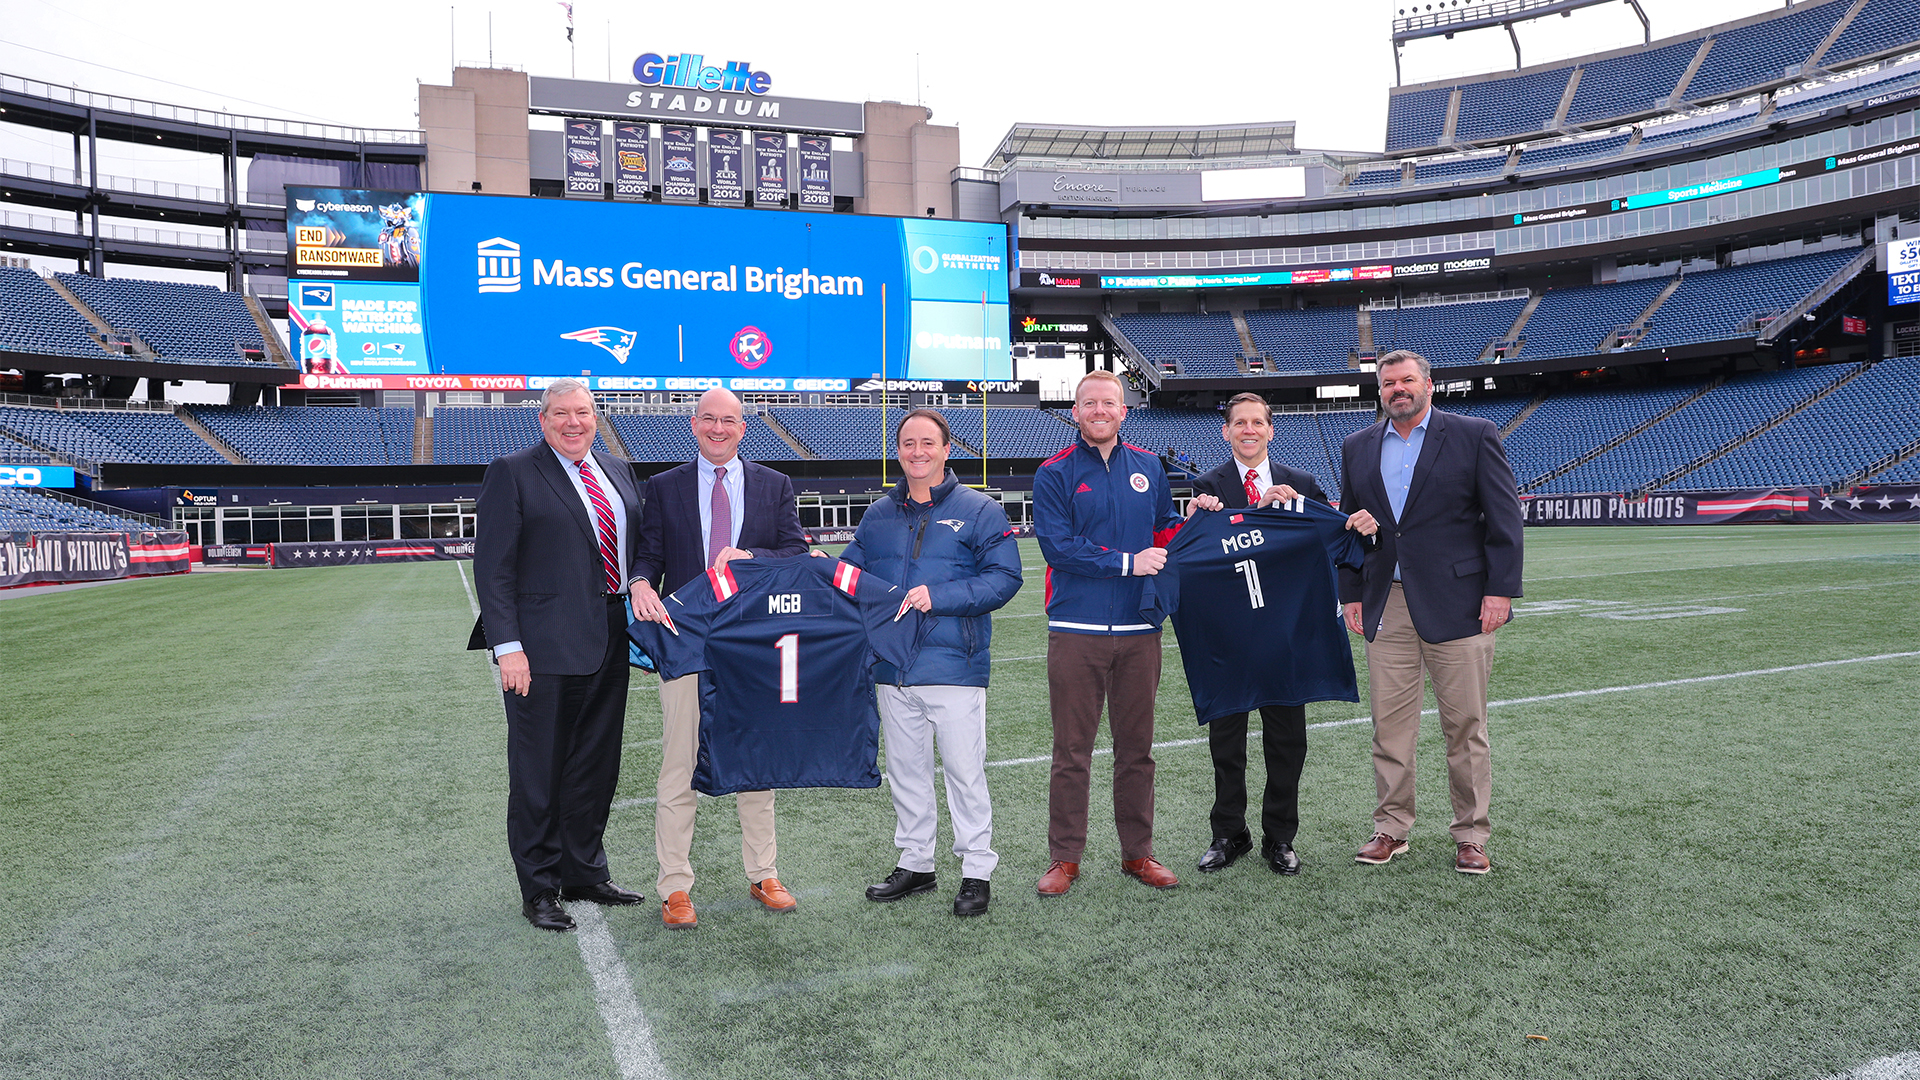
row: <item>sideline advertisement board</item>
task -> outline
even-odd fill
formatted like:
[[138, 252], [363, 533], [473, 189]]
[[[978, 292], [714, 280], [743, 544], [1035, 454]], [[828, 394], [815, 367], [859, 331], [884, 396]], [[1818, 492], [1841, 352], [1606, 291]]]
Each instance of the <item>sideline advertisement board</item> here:
[[189, 571], [189, 547], [185, 531], [146, 531], [142, 532], [0, 532], [0, 587], [105, 580]]
[[474, 557], [474, 541], [470, 539], [418, 539], [407, 540], [276, 543], [267, 545], [266, 564], [276, 569], [406, 562], [468, 560]]
[[0, 464], [0, 487], [31, 488], [73, 488], [77, 486], [76, 471], [73, 467], [47, 464]]
[[1908, 486], [1858, 487], [1843, 495], [1824, 495], [1810, 488], [1707, 492], [1657, 492], [1637, 500], [1620, 494], [1521, 495], [1526, 526], [1685, 525], [1780, 523], [1817, 524], [1889, 522], [1920, 522], [1920, 487]]

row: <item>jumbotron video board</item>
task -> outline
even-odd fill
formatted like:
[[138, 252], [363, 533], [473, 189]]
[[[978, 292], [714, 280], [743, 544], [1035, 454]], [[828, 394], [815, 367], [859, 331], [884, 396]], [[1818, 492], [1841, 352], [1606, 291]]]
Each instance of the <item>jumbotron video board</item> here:
[[556, 376], [582, 377], [604, 390], [701, 389], [713, 385], [760, 390], [843, 390], [884, 370], [890, 379], [1011, 380], [1007, 232], [1001, 224], [702, 207], [289, 187], [289, 329], [309, 385], [406, 388], [535, 386]]

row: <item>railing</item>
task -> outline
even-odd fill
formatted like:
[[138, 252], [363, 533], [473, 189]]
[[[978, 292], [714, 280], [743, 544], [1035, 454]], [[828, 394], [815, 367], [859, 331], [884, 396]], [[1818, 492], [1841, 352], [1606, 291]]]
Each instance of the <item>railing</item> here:
[[[225, 205], [228, 198], [224, 188], [99, 173], [93, 180], [98, 189]], [[87, 186], [89, 181], [85, 171], [35, 162], [0, 158], [0, 174], [75, 186]], [[263, 192], [238, 196], [237, 203], [252, 206], [285, 207], [284, 192]]]
[[56, 489], [37, 488], [32, 489], [34, 493], [89, 510], [137, 522], [155, 530], [172, 530], [176, 527], [170, 518], [145, 514], [71, 495]]
[[[205, 234], [102, 222], [99, 227], [100, 238], [205, 249], [225, 250], [227, 246], [224, 234]], [[0, 209], [0, 227], [18, 228], [79, 237], [86, 236], [72, 219]]]
[[1390, 299], [1369, 301], [1364, 307], [1370, 311], [1389, 310], [1513, 299], [1524, 299], [1531, 296], [1529, 289], [1509, 289], [1500, 291], [1409, 297], [1397, 301]]
[[325, 139], [350, 142], [423, 145], [424, 134], [417, 130], [364, 128], [251, 116], [172, 105], [116, 95], [100, 94], [0, 73], [0, 91], [18, 93], [82, 107], [229, 130], [291, 137]]
[[142, 399], [63, 398], [39, 395], [0, 393], [0, 404], [68, 410], [84, 409], [90, 410], [150, 411], [172, 412], [176, 409], [173, 402], [152, 402]]

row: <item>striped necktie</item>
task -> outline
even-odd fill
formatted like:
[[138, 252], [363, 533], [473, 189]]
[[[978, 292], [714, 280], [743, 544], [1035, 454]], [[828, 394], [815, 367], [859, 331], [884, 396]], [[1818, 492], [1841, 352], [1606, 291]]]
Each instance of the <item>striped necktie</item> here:
[[618, 557], [617, 530], [613, 510], [587, 459], [583, 458], [577, 464], [581, 481], [595, 512], [600, 553], [602, 558], [607, 593], [619, 593], [622, 582]]

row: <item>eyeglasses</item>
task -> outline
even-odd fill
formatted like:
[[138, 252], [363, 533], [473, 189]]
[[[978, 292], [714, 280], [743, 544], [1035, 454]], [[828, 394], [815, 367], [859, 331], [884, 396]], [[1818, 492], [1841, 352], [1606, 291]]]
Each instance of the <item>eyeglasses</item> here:
[[741, 418], [732, 416], [717, 416], [709, 414], [700, 414], [695, 417], [695, 422], [707, 426], [730, 427], [740, 426], [743, 422]]

